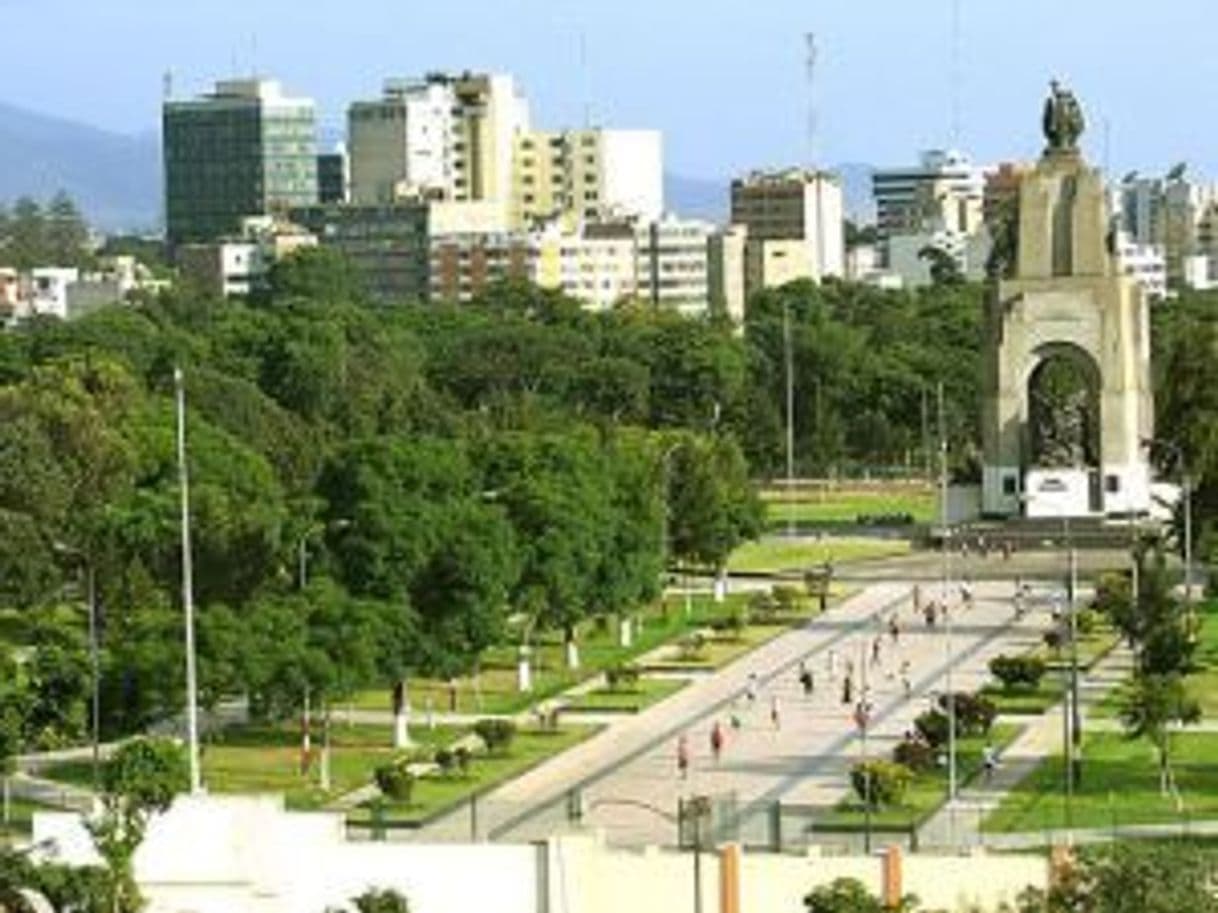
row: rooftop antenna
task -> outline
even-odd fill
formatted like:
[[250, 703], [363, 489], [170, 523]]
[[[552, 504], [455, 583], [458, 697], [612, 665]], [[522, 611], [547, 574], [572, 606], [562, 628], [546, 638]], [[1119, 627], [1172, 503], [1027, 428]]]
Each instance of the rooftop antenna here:
[[815, 81], [818, 56], [818, 48], [814, 32], [805, 33], [807, 109], [806, 138], [806, 150], [807, 164], [809, 168], [816, 168], [817, 153], [816, 144], [819, 121], [815, 93], [816, 85]]
[[961, 15], [960, 0], [951, 0], [951, 48], [950, 52], [951, 66], [950, 78], [951, 114], [951, 143], [953, 148], [959, 149], [961, 144], [961, 95], [963, 76], [961, 57]]

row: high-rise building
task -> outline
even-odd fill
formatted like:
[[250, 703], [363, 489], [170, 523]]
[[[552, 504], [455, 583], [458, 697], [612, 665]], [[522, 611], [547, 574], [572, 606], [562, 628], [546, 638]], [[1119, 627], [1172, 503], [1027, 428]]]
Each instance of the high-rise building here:
[[728, 316], [734, 323], [743, 323], [746, 297], [745, 278], [745, 262], [747, 238], [747, 228], [742, 225], [729, 225], [711, 236], [708, 242], [708, 307], [711, 312]]
[[570, 227], [582, 221], [638, 218], [647, 221], [659, 220], [663, 210], [662, 138], [658, 130], [589, 129], [564, 131], [535, 130], [519, 133], [515, 140], [512, 201], [513, 223], [521, 226], [561, 216]]
[[1218, 185], [1194, 181], [1180, 173], [1166, 178], [1129, 176], [1120, 183], [1118, 200], [1121, 226], [1131, 243], [1142, 246], [1159, 246], [1163, 252], [1168, 280], [1173, 283], [1185, 281], [1185, 262], [1196, 256], [1215, 257], [1218, 253]]
[[841, 184], [836, 176], [826, 172], [795, 169], [776, 172], [756, 172], [733, 182], [731, 188], [731, 223], [747, 228], [745, 256], [745, 284], [747, 293], [803, 278], [820, 281], [827, 277], [844, 275], [844, 216]]
[[336, 150], [330, 153], [319, 154], [317, 158], [318, 186], [318, 202], [324, 204], [349, 202], [350, 195], [349, 159], [344, 145], [340, 144]]
[[316, 203], [318, 192], [314, 101], [284, 95], [279, 84], [269, 79], [219, 81], [211, 94], [188, 101], [166, 101], [163, 110], [166, 226], [170, 245], [193, 241], [210, 241], [238, 231], [243, 217], [285, 213], [289, 208]]
[[529, 127], [528, 107], [511, 76], [499, 74], [459, 74], [431, 73], [421, 79], [389, 79], [379, 100], [354, 102], [347, 113], [353, 202], [364, 204], [382, 204], [409, 198], [455, 201], [500, 201], [506, 208], [511, 194], [514, 138]]
[[876, 204], [877, 226], [880, 237], [885, 239], [891, 235], [943, 231], [955, 234], [970, 235], [981, 227], [985, 182], [985, 170], [973, 165], [967, 156], [957, 150], [929, 150], [922, 154], [918, 165], [906, 168], [878, 169], [872, 175], [873, 196]]

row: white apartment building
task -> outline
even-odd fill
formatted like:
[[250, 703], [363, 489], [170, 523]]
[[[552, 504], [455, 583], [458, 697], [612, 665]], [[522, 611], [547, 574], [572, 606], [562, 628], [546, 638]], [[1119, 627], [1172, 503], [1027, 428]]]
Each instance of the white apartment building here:
[[455, 74], [433, 73], [419, 80], [393, 79], [386, 81], [382, 99], [352, 103], [348, 115], [352, 199], [358, 203], [375, 204], [410, 198], [437, 199], [453, 201], [499, 201], [506, 206], [511, 194], [515, 136], [529, 128], [529, 110], [512, 77], [505, 74]]
[[564, 293], [580, 300], [591, 310], [606, 310], [625, 300], [635, 299], [645, 295], [649, 285], [646, 275], [639, 271], [644, 258], [640, 256], [639, 232], [631, 222], [592, 222], [584, 225], [578, 232], [561, 234], [559, 242], [560, 246], [559, 286]]
[[517, 135], [515, 141], [512, 201], [512, 219], [517, 228], [560, 217], [571, 228], [580, 222], [633, 218], [651, 221], [659, 219], [663, 211], [663, 168], [662, 137], [658, 130], [597, 129], [556, 131], [531, 130]]
[[879, 234], [882, 239], [897, 234], [944, 231], [965, 235], [971, 234], [981, 228], [986, 169], [973, 165], [969, 157], [960, 151], [935, 149], [922, 152], [917, 165], [911, 167], [878, 169], [872, 175], [872, 185]]
[[748, 294], [759, 288], [771, 287], [802, 278], [819, 281], [828, 276], [840, 277], [845, 275], [844, 216], [842, 188], [837, 177], [827, 172], [793, 169], [776, 172], [754, 172], [731, 183], [731, 224], [743, 226], [747, 233], [745, 256], [745, 286]]
[[1168, 278], [1174, 281], [1185, 281], [1185, 261], [1194, 256], [1218, 257], [1218, 185], [1194, 181], [1181, 174], [1165, 178], [1143, 177], [1131, 174], [1121, 182], [1117, 196], [1121, 227], [1132, 243], [1140, 245], [1156, 245], [1162, 248]]
[[451, 198], [454, 192], [455, 97], [450, 83], [440, 79], [406, 80], [386, 80], [383, 98], [373, 101], [357, 101], [350, 105], [348, 112], [348, 134], [350, 145], [351, 199], [358, 204], [389, 203], [412, 195]]
[[710, 310], [725, 315], [738, 325], [743, 324], [746, 300], [745, 265], [747, 238], [747, 227], [742, 225], [729, 225], [712, 234], [708, 241], [708, 306]]
[[1162, 300], [1169, 296], [1165, 248], [1161, 244], [1139, 243], [1122, 231], [1117, 234], [1116, 245], [1116, 259], [1118, 268], [1123, 274], [1134, 277], [1151, 299]]
[[709, 308], [710, 282], [710, 240], [715, 232], [715, 226], [708, 222], [678, 218], [667, 214], [659, 220], [641, 225], [638, 231], [639, 274], [645, 281], [644, 293], [653, 306], [672, 309], [691, 316], [705, 314]]

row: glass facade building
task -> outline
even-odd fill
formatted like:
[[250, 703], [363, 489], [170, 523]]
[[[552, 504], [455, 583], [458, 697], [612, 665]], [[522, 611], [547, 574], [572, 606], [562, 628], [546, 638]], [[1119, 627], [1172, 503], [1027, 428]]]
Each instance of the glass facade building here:
[[163, 140], [165, 175], [165, 204], [167, 233], [170, 244], [211, 241], [238, 231], [242, 217], [286, 214], [290, 208], [313, 205], [318, 199], [315, 110], [312, 100], [284, 97], [277, 82], [264, 80], [239, 80], [218, 83], [213, 93], [195, 100], [166, 102], [163, 111]]

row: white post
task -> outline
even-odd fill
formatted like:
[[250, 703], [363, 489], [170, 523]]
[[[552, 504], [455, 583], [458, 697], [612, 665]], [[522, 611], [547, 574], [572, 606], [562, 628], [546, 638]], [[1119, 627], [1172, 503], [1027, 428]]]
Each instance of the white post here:
[[517, 673], [517, 690], [520, 692], [528, 692], [532, 690], [531, 663], [531, 650], [528, 645], [522, 644], [519, 648], [518, 654]]
[[399, 683], [400, 691], [400, 700], [394, 708], [394, 749], [403, 749], [411, 746], [411, 741], [409, 733], [410, 703], [407, 679], [403, 678]]
[[624, 616], [619, 619], [619, 646], [623, 648], [628, 648], [632, 646], [633, 642], [633, 630], [632, 621], [629, 616]]
[[187, 726], [191, 792], [198, 795], [202, 790], [198, 729], [197, 694], [197, 676], [194, 631], [194, 618], [189, 495], [189, 480], [186, 456], [185, 400], [183, 372], [179, 366], [174, 372], [177, 419], [177, 451], [180, 494], [182, 571], [182, 594], [185, 627]]

